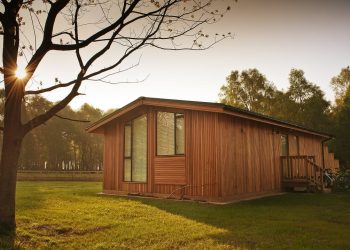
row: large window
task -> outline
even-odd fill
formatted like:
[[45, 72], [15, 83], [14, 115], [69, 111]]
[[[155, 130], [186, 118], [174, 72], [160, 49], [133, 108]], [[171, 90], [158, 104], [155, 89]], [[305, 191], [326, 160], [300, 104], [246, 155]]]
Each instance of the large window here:
[[124, 128], [124, 177], [124, 181], [137, 182], [146, 182], [147, 178], [147, 116], [143, 115], [127, 123]]
[[162, 112], [158, 112], [157, 115], [157, 155], [181, 155], [185, 153], [185, 133], [184, 114], [178, 113]]

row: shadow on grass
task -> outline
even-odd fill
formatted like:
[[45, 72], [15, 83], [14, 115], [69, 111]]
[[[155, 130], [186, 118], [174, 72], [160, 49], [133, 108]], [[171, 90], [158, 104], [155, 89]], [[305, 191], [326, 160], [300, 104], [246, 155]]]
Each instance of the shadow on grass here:
[[[340, 218], [344, 217], [338, 212], [347, 207], [350, 208], [349, 193], [345, 195], [299, 194], [291, 194], [265, 198], [224, 205], [218, 205], [188, 201], [176, 201], [152, 199], [137, 199], [143, 203], [155, 207], [164, 211], [225, 230], [225, 232], [209, 236], [218, 243], [236, 248], [249, 249], [261, 248], [265, 249], [278, 247], [285, 248], [297, 247], [300, 248], [317, 248], [323, 245], [318, 240], [322, 240], [327, 234], [331, 234], [333, 225], [328, 223], [324, 217], [326, 208]], [[346, 241], [341, 240], [337, 243], [341, 249], [345, 249], [350, 246]], [[320, 222], [325, 224], [325, 228], [318, 228]], [[326, 247], [332, 248], [332, 242], [328, 242]], [[324, 231], [324, 235], [319, 234], [321, 230]]]
[[254, 201], [255, 205], [250, 201], [224, 205], [216, 205], [199, 202], [150, 199], [141, 199], [142, 203], [152, 206], [172, 214], [181, 216], [199, 223], [219, 228], [224, 230], [225, 232], [207, 235], [218, 244], [239, 249], [255, 249], [259, 247], [259, 240], [254, 236], [255, 232], [261, 229], [258, 221], [263, 217], [266, 212], [262, 201]]

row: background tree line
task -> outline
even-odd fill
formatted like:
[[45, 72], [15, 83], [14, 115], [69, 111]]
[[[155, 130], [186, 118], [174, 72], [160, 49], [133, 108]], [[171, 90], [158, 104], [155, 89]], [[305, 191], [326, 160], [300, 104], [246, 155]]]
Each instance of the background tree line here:
[[[315, 130], [322, 131], [335, 135], [335, 139], [328, 142], [330, 149], [345, 167], [350, 169], [350, 67], [342, 69], [338, 75], [332, 78], [330, 82], [335, 94], [335, 99], [333, 103], [326, 100], [323, 92], [320, 87], [306, 79], [302, 70], [298, 69], [292, 69], [289, 75], [289, 86], [287, 90], [279, 90], [261, 73], [256, 69], [243, 70], [242, 72], [234, 71], [226, 78], [227, 82], [221, 87], [219, 95], [221, 102], [227, 104], [299, 124]], [[25, 137], [19, 161], [19, 169], [36, 170], [102, 170], [103, 137], [86, 133], [85, 128], [89, 123], [100, 119], [104, 113], [99, 109], [93, 107], [88, 104], [84, 104], [75, 112], [69, 105], [50, 121], [34, 130]], [[48, 110], [55, 104], [40, 96], [32, 96], [25, 99], [22, 115], [22, 120], [26, 121]], [[3, 88], [0, 92], [0, 114], [3, 114], [4, 102], [4, 92]], [[4, 117], [0, 115], [0, 123]]]
[[[57, 116], [30, 132], [25, 138], [22, 145], [22, 149], [19, 161], [19, 169], [28, 170], [102, 170], [102, 163], [103, 138], [97, 135], [87, 133], [84, 128], [88, 126], [89, 122], [93, 122], [101, 118], [103, 114], [101, 110], [93, 107], [88, 104], [84, 104], [76, 112], [69, 106], [65, 107]], [[55, 104], [40, 96], [33, 96], [25, 99], [22, 118], [25, 121], [44, 112]], [[3, 114], [4, 100], [4, 89], [0, 90], [1, 100], [0, 104], [1, 114]], [[3, 117], [0, 116], [1, 122]]]
[[236, 71], [232, 71], [226, 80], [226, 84], [221, 87], [219, 95], [220, 102], [281, 119], [307, 127], [312, 129], [329, 133], [336, 137], [328, 143], [329, 148], [340, 161], [341, 165], [346, 168], [350, 168], [350, 67], [341, 69], [338, 75], [333, 77], [330, 82], [335, 95], [335, 99], [333, 103], [326, 100], [324, 93], [317, 85], [307, 80], [304, 75], [304, 71], [299, 69], [291, 69], [289, 76], [289, 86], [287, 90], [278, 90], [273, 83], [268, 80], [265, 76], [256, 69], [243, 70], [242, 72]]

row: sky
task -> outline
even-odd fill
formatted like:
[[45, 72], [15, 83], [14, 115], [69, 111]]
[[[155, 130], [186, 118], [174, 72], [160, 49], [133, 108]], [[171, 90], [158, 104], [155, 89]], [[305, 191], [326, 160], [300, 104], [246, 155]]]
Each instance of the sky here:
[[[310, 81], [320, 86], [329, 101], [333, 101], [333, 94], [329, 84], [332, 77], [340, 73], [341, 69], [350, 65], [350, 1], [342, 0], [297, 0], [293, 1], [281, 0], [239, 0], [232, 7], [230, 12], [217, 24], [202, 29], [209, 34], [230, 32], [234, 35], [234, 39], [226, 39], [208, 50], [202, 51], [163, 51], [148, 48], [140, 51], [126, 61], [121, 68], [126, 68], [140, 61], [138, 66], [124, 73], [111, 77], [114, 82], [127, 81], [142, 81], [138, 83], [128, 83], [112, 85], [104, 83], [90, 82], [83, 85], [80, 92], [86, 95], [76, 97], [70, 105], [76, 109], [85, 102], [104, 110], [119, 108], [141, 96], [212, 102], [217, 102], [220, 88], [231, 71], [256, 68], [280, 89], [286, 90], [288, 86], [288, 75], [291, 69], [295, 68], [304, 70], [306, 78]], [[49, 55], [37, 75], [45, 79], [53, 79], [53, 71], [61, 72], [64, 80], [68, 80], [74, 75], [72, 70], [77, 68], [68, 56], [59, 56], [53, 53]], [[57, 91], [45, 96], [52, 101], [56, 101], [63, 97], [64, 92]], [[112, 52], [109, 59], [113, 60], [115, 56]]]

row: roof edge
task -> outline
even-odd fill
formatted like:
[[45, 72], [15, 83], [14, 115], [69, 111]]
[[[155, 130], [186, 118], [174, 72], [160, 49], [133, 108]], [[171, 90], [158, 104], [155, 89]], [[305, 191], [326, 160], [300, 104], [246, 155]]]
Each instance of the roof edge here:
[[[231, 113], [238, 113], [245, 116], [248, 116], [247, 119], [252, 118], [256, 118], [260, 122], [264, 123], [264, 122], [268, 121], [272, 123], [277, 126], [286, 126], [292, 129], [301, 130], [316, 135], [326, 138], [334, 138], [334, 136], [330, 134], [323, 132], [311, 129], [298, 124], [280, 119], [255, 112], [232, 106], [220, 103], [207, 102], [203, 102], [183, 100], [170, 99], [158, 98], [146, 97], [142, 96], [127, 104], [121, 108], [103, 117], [99, 120], [95, 122], [88, 126], [85, 130], [90, 133], [96, 133], [97, 130], [105, 125], [122, 114], [127, 112], [131, 110], [144, 104], [150, 105], [152, 101], [157, 102], [175, 102], [179, 103], [196, 105], [222, 109], [223, 114], [226, 111]], [[214, 111], [207, 111], [210, 112], [216, 112]]]
[[92, 133], [97, 129], [109, 122], [113, 119], [119, 114], [126, 110], [130, 107], [140, 102], [138, 106], [141, 105], [142, 105], [144, 99], [145, 101], [146, 97], [142, 96], [125, 105], [121, 108], [116, 110], [111, 113], [104, 116], [100, 119], [96, 121], [90, 125], [85, 128], [86, 131], [90, 133]]
[[261, 119], [270, 121], [274, 123], [278, 123], [285, 126], [291, 127], [295, 129], [301, 130], [323, 137], [328, 138], [330, 139], [335, 137], [334, 135], [327, 133], [319, 131], [291, 122], [277, 118], [269, 116], [243, 109], [227, 105], [224, 105], [224, 110], [226, 110], [241, 113], [246, 115], [250, 115]]

